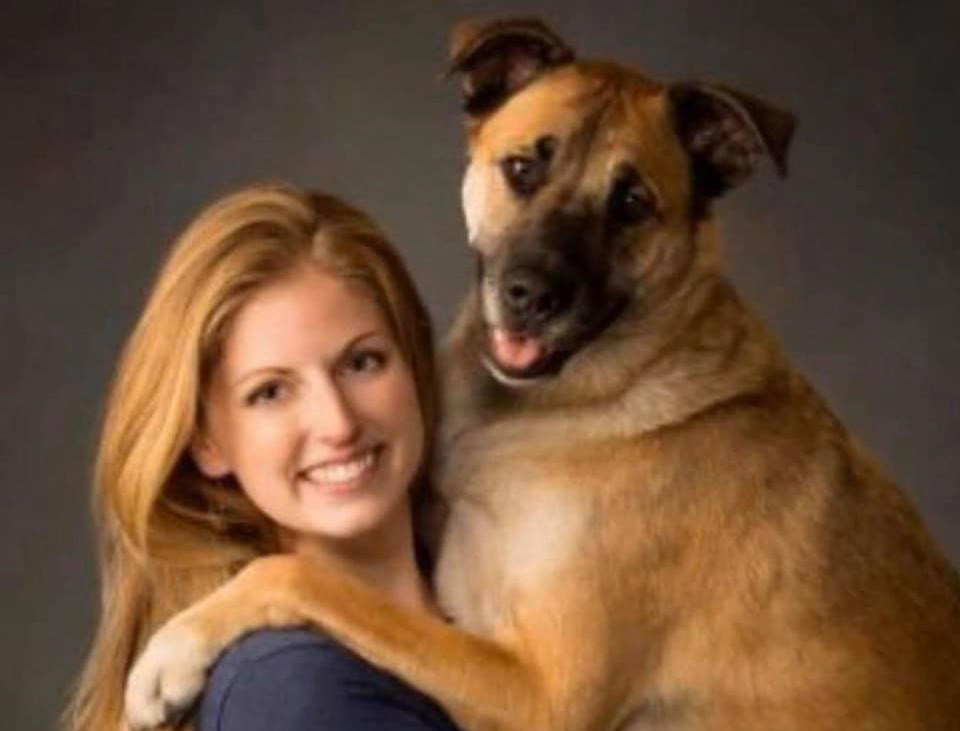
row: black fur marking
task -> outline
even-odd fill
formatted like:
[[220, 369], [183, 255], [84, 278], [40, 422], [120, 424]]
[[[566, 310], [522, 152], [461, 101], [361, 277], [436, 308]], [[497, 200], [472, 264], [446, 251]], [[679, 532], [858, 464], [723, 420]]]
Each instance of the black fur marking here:
[[464, 109], [469, 116], [480, 116], [492, 111], [511, 95], [515, 93], [547, 69], [570, 62], [574, 59], [574, 52], [541, 21], [529, 18], [516, 18], [494, 21], [482, 26], [461, 27], [455, 34], [454, 51], [447, 73], [463, 73]]

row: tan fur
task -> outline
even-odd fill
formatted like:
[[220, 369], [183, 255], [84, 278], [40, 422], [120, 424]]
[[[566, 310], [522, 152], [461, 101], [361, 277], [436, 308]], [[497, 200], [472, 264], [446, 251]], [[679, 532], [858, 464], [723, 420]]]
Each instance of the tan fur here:
[[[628, 154], [649, 180], [663, 212], [658, 225], [637, 230], [635, 244], [622, 261], [645, 282], [644, 308], [631, 307], [549, 381], [511, 392], [491, 381], [475, 355], [482, 306], [476, 293], [469, 298], [451, 334], [446, 361], [447, 395], [439, 480], [450, 509], [436, 573], [437, 596], [456, 626], [401, 610], [343, 576], [302, 566], [290, 557], [272, 557], [249, 566], [237, 579], [178, 620], [175, 629], [205, 636], [212, 655], [241, 632], [259, 625], [309, 621], [439, 700], [465, 729], [564, 730], [653, 729], [801, 731], [843, 729], [944, 731], [960, 727], [960, 582], [904, 497], [859, 449], [812, 388], [792, 370], [761, 322], [744, 307], [719, 267], [712, 223], [691, 221], [692, 190], [684, 152], [668, 121], [663, 87], [612, 66], [576, 63], [546, 74], [474, 125], [470, 133], [471, 184], [485, 190], [466, 197], [475, 245], [494, 250], [519, 213], [490, 162], [528, 138], [547, 133], [563, 138], [579, 121], [584, 98], [612, 84], [625, 102], [604, 119], [577, 190], [599, 190], [612, 161]], [[555, 205], [545, 189], [540, 206]]]

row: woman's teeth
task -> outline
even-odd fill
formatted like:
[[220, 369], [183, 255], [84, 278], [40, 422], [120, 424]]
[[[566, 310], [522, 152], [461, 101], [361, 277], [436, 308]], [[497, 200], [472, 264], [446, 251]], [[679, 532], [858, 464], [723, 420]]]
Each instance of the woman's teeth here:
[[372, 468], [375, 458], [375, 451], [371, 449], [347, 461], [321, 465], [311, 468], [305, 472], [306, 479], [314, 483], [323, 484], [339, 484], [348, 483], [356, 479]]

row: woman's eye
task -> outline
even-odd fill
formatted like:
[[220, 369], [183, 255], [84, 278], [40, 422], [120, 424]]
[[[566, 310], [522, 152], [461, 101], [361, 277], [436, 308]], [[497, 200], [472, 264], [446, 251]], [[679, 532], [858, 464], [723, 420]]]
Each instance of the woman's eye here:
[[352, 373], [375, 373], [382, 369], [386, 362], [386, 354], [380, 351], [374, 350], [365, 350], [350, 355], [345, 364], [348, 371]]
[[283, 399], [287, 393], [287, 388], [281, 381], [272, 381], [261, 385], [248, 395], [245, 402], [249, 405], [253, 405], [275, 403]]

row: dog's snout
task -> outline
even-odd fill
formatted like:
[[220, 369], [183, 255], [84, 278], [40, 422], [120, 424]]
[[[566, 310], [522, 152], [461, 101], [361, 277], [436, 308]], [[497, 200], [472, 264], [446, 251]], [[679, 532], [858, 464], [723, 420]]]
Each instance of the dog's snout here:
[[558, 278], [536, 269], [527, 267], [519, 267], [508, 272], [504, 277], [501, 289], [501, 300], [507, 314], [515, 324], [527, 327], [543, 324], [563, 310], [570, 298], [570, 287]]

